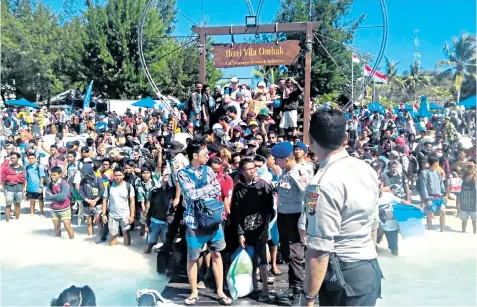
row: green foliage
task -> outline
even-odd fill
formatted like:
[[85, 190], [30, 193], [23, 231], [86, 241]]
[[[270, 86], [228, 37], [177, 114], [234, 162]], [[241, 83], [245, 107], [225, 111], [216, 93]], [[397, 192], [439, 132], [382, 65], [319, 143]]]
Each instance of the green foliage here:
[[457, 104], [460, 100], [461, 92], [463, 84], [466, 79], [471, 79], [475, 85], [476, 69], [476, 37], [465, 33], [463, 33], [459, 38], [455, 37], [453, 39], [452, 45], [445, 43], [443, 50], [446, 58], [447, 59], [438, 61], [437, 68], [445, 67], [449, 68], [443, 73], [449, 73], [453, 74], [453, 86], [456, 93], [456, 98]]
[[[342, 18], [349, 13], [353, 0], [334, 1], [326, 0], [317, 0], [313, 1], [312, 14], [312, 20], [317, 20], [322, 22], [317, 34], [323, 35], [341, 43], [351, 43], [353, 38], [354, 32], [352, 28], [359, 25], [364, 18], [364, 15], [357, 18]], [[335, 91], [341, 91], [348, 90], [349, 86], [348, 82], [339, 69], [320, 44], [314, 38], [313, 40], [311, 83], [311, 95], [314, 96]], [[276, 22], [296, 22], [308, 20], [308, 10], [307, 1], [299, 0], [282, 0], [280, 9], [276, 16]], [[343, 70], [350, 73], [346, 76], [351, 80], [351, 54], [342, 45], [317, 35], [321, 42]], [[303, 83], [304, 77], [304, 57], [300, 57], [300, 59], [296, 65], [288, 66], [288, 75], [296, 78], [299, 82]], [[305, 33], [290, 33], [284, 36], [288, 39], [299, 39], [303, 44], [305, 41]], [[359, 70], [356, 70], [356, 78], [359, 78]]]
[[336, 101], [340, 95], [340, 93], [336, 91], [332, 91], [334, 92], [324, 94], [317, 98], [315, 98], [314, 102], [320, 105], [323, 105], [327, 103], [330, 103], [331, 106], [333, 106], [337, 105]]
[[[113, 99], [134, 99], [140, 96], [151, 96], [153, 93], [143, 73], [137, 46], [138, 22], [147, 0], [113, 0], [102, 2], [99, 6], [95, 0], [85, 0], [86, 8], [84, 12], [75, 12], [73, 0], [64, 0], [62, 12], [54, 13], [51, 8], [31, 0], [6, 0], [1, 3], [2, 31], [1, 67], [2, 81], [2, 89], [15, 88], [17, 98], [23, 97], [34, 101], [39, 94], [41, 101], [70, 88], [85, 88], [90, 81], [94, 80], [94, 94]], [[193, 44], [180, 48], [183, 42], [166, 37], [174, 30], [176, 7], [176, 0], [156, 1], [155, 6], [149, 11], [144, 27], [144, 54], [151, 74], [163, 94], [171, 94], [183, 99], [199, 78], [199, 63], [197, 50]], [[210, 58], [207, 64], [207, 79], [214, 84], [221, 76], [221, 72], [213, 68]], [[6, 90], [2, 90], [2, 98], [9, 94]]]
[[269, 86], [272, 84], [277, 84], [279, 79], [283, 77], [283, 75], [280, 71], [280, 67], [278, 66], [264, 66], [260, 65], [262, 66], [257, 66], [255, 70], [251, 71], [255, 79], [262, 80]]

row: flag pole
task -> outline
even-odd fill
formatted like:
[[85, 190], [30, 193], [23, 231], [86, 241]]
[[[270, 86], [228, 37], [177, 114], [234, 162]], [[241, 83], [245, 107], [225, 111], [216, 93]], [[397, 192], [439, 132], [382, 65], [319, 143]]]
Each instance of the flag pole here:
[[354, 68], [353, 55], [353, 51], [352, 54], [352, 58], [351, 56], [352, 60], [351, 63], [352, 65], [351, 70], [352, 74], [351, 83], [351, 101], [353, 105], [354, 103]]

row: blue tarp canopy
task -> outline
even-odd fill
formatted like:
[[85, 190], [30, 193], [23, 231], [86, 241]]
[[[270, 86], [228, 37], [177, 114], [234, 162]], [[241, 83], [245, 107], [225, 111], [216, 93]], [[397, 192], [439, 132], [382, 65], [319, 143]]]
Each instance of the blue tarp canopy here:
[[427, 96], [421, 96], [421, 101], [420, 106], [418, 112], [414, 115], [417, 117], [425, 117], [430, 118], [432, 115], [431, 111], [430, 113], [429, 105], [427, 101]]
[[5, 104], [8, 105], [26, 107], [39, 108], [39, 106], [38, 105], [27, 100], [23, 98], [22, 99], [16, 100], [11, 100], [6, 102]]
[[429, 105], [429, 109], [432, 110], [439, 110], [443, 109], [443, 107], [433, 103], [430, 103]]
[[132, 105], [136, 107], [147, 108], [153, 108], [157, 106], [160, 109], [162, 109], [162, 105], [159, 104], [155, 102], [152, 98], [148, 97], [146, 97], [132, 104]]
[[383, 106], [378, 102], [373, 102], [368, 105], [368, 109], [370, 112], [374, 112], [376, 111], [384, 115], [385, 113], [386, 115], [386, 110], [384, 106]]
[[460, 106], [464, 106], [465, 110], [466, 109], [476, 108], [477, 106], [476, 95], [474, 95], [462, 101], [460, 101], [458, 105]]

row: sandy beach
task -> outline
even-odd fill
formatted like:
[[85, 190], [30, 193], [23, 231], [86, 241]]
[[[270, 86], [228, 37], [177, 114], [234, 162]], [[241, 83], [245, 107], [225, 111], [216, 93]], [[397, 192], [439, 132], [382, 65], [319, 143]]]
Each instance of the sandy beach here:
[[[7, 224], [3, 215], [0, 223], [1, 251], [1, 295], [0, 302], [2, 306], [29, 306], [48, 305], [52, 298], [71, 285], [88, 285], [96, 292], [98, 306], [128, 305], [135, 306], [135, 295], [138, 289], [150, 288], [162, 291], [169, 279], [156, 273], [156, 254], [144, 255], [145, 238], [138, 238], [139, 231], [134, 231], [131, 248], [120, 245], [110, 247], [106, 243], [96, 244], [95, 239], [87, 236], [85, 225], [75, 227], [75, 240], [69, 240], [64, 230], [61, 238], [55, 238], [51, 220], [37, 215], [31, 217], [25, 202], [20, 220], [13, 220]], [[439, 232], [437, 218], [435, 218], [434, 229], [426, 232], [424, 238], [403, 240], [400, 236], [399, 249], [399, 256], [393, 256], [387, 248], [387, 244], [384, 239], [379, 248], [379, 261], [384, 274], [382, 297], [377, 306], [411, 306], [415, 305], [440, 306], [448, 305], [459, 306], [476, 306], [476, 268], [477, 236], [471, 234], [470, 222], [466, 234], [460, 233], [460, 221], [455, 216], [455, 210], [450, 209], [447, 218], [447, 227], [444, 233]], [[5, 203], [2, 192], [0, 202]]]

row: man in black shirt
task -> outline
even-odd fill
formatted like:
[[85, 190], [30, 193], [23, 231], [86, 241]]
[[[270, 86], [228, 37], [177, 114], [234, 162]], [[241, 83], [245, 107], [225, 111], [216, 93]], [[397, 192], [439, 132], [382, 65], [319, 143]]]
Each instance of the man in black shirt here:
[[[239, 167], [240, 173], [240, 178], [234, 189], [233, 193], [231, 209], [231, 216], [237, 229], [237, 233], [240, 246], [243, 248], [247, 245], [254, 247], [254, 267], [259, 266], [263, 286], [262, 291], [259, 297], [259, 301], [264, 302], [269, 300], [269, 296], [267, 280], [267, 265], [266, 246], [268, 239], [268, 235], [269, 223], [272, 217], [274, 211], [273, 206], [273, 199], [272, 188], [270, 184], [257, 176], [255, 164], [253, 160], [249, 158], [244, 158], [240, 163]], [[258, 291], [258, 286], [256, 274], [253, 274], [253, 279], [254, 289]]]

